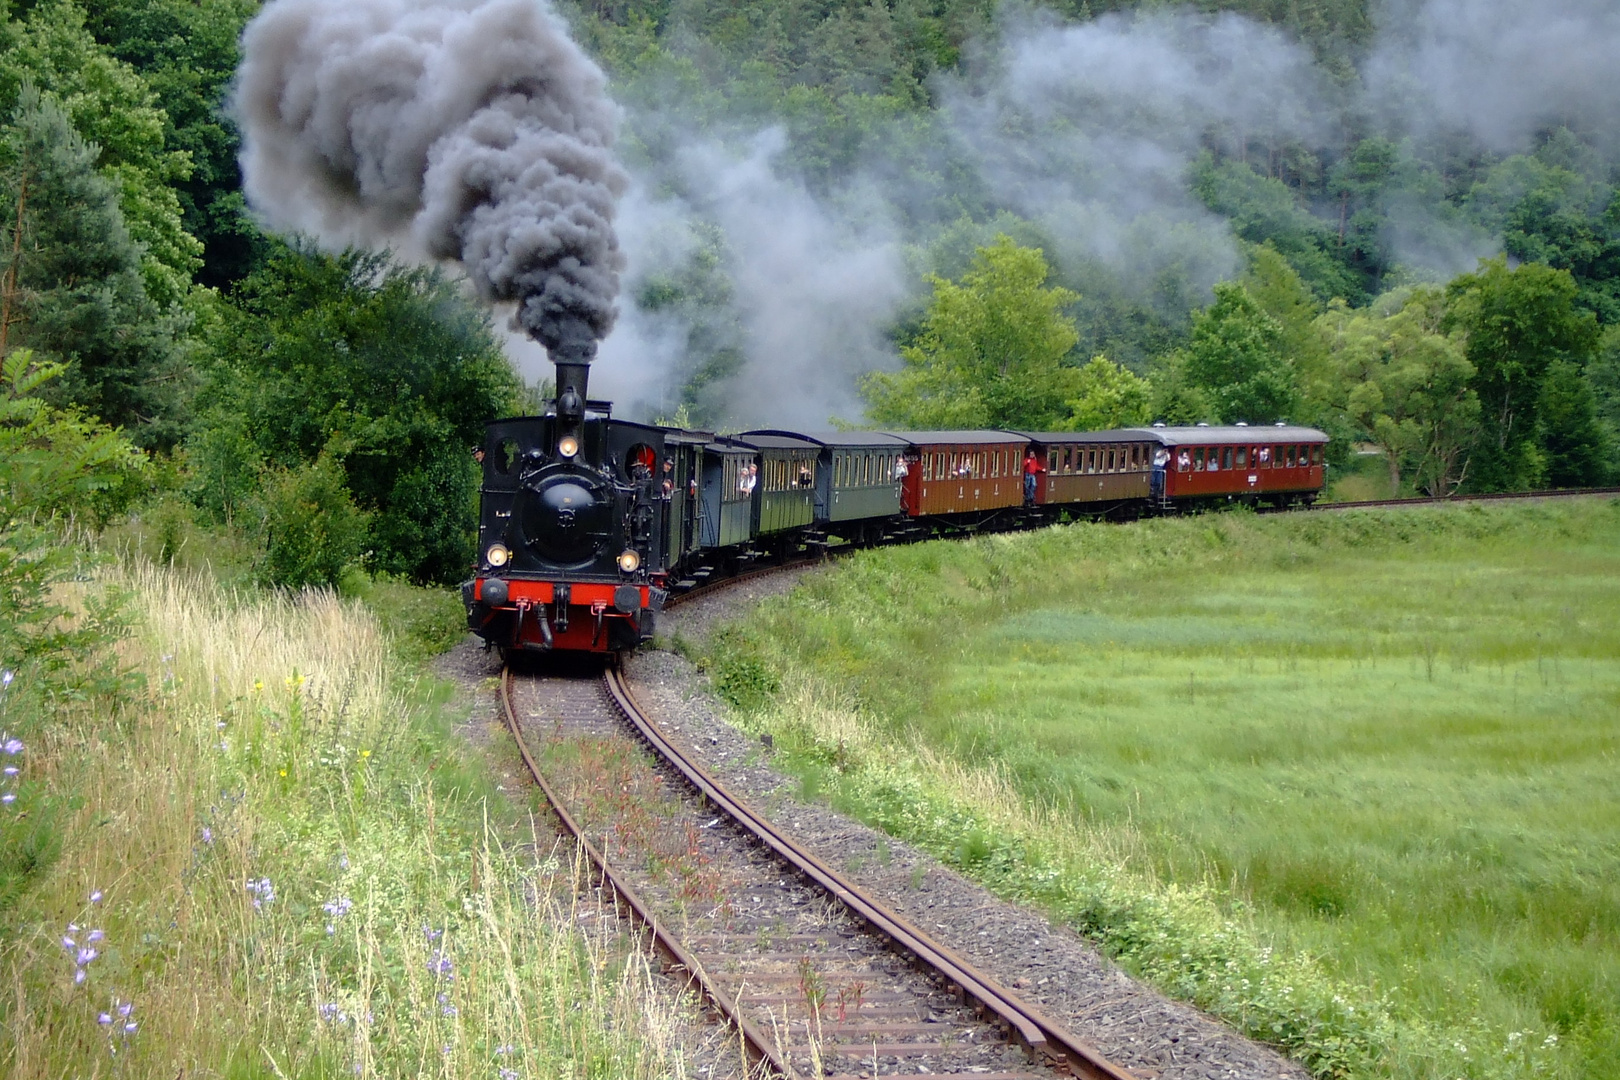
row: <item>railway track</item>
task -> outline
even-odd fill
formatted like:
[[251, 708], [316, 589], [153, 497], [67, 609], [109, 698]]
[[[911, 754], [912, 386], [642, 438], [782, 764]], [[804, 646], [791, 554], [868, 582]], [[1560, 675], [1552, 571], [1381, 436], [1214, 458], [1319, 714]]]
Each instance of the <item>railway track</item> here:
[[645, 717], [616, 667], [598, 663], [537, 674], [502, 673], [502, 710], [527, 766], [563, 829], [581, 846], [596, 875], [646, 933], [670, 970], [685, 977], [711, 1007], [733, 1025], [750, 1060], [771, 1073], [787, 1077], [869, 1078], [887, 1075], [956, 1074], [975, 1080], [1049, 1080], [1064, 1075], [1100, 1080], [1131, 1080], [1132, 1076], [812, 856], [718, 783]]

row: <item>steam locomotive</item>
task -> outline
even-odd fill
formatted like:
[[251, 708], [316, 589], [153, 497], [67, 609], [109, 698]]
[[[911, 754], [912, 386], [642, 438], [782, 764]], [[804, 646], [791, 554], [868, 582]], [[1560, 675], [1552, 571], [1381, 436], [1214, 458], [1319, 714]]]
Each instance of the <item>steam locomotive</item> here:
[[543, 415], [499, 420], [486, 429], [476, 576], [462, 587], [470, 629], [503, 652], [542, 651], [613, 652], [651, 638], [657, 614], [670, 594], [754, 565], [840, 544], [872, 544], [1050, 524], [1068, 517], [1132, 517], [1236, 501], [1281, 505], [1312, 503], [1323, 488], [1325, 433], [1293, 426], [1152, 427], [1081, 433], [998, 431], [810, 432], [763, 429], [727, 436], [613, 419], [610, 403], [586, 399], [587, 363], [558, 361], [557, 394]]

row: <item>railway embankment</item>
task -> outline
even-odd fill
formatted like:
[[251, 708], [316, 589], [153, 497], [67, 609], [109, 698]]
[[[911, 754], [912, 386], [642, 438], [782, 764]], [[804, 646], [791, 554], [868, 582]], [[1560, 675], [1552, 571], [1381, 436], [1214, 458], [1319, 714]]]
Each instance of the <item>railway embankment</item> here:
[[798, 800], [829, 803], [1092, 940], [1124, 969], [1286, 1051], [1319, 1075], [1496, 1076], [1601, 1075], [1614, 1050], [1618, 854], [1611, 843], [1620, 815], [1611, 766], [1620, 743], [1620, 642], [1610, 613], [1620, 604], [1620, 502], [1608, 497], [1506, 505], [1422, 507], [1274, 517], [1231, 514], [1121, 526], [1082, 527], [861, 553], [727, 624], [665, 622], [668, 643], [703, 664], [732, 721], [752, 739], [770, 736], [772, 766], [794, 775]]
[[500, 744], [466, 738], [447, 686], [406, 664], [366, 605], [320, 592], [294, 597], [223, 589], [211, 580], [164, 569], [107, 565], [58, 601], [101, 621], [108, 643], [94, 664], [7, 672], [0, 694], [0, 750], [6, 769], [0, 813], [0, 1073], [15, 1078], [229, 1076], [236, 1078], [372, 1076], [646, 1078], [684, 1075], [689, 1056], [683, 1003], [663, 988], [613, 911], [583, 886], [565, 847], [528, 816], [527, 794], [502, 789]]

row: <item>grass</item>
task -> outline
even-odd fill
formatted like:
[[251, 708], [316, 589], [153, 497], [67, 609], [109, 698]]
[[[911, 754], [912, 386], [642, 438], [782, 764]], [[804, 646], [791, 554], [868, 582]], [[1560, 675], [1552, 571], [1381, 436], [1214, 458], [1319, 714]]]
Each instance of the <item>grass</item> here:
[[772, 733], [805, 784], [1011, 894], [1051, 907], [1139, 972], [1288, 1050], [1321, 1075], [1456, 1076], [1620, 1076], [1620, 587], [1620, 501], [1584, 500], [1562, 504], [1446, 507], [1274, 517], [1231, 514], [1121, 526], [1087, 526], [862, 554], [709, 641], [708, 667], [747, 724]]
[[122, 696], [46, 698], [21, 675], [0, 700], [0, 729], [22, 742], [20, 796], [0, 820], [0, 854], [10, 886], [0, 900], [0, 1073], [11, 1077], [300, 1078], [395, 1076], [635, 1078], [685, 1075], [672, 1017], [638, 952], [577, 910], [575, 868], [558, 862], [550, 835], [489, 787], [481, 767], [452, 735], [442, 688], [405, 677], [377, 620], [358, 602], [318, 593], [293, 598], [229, 592], [199, 575], [135, 565], [107, 567], [90, 589], [121, 592], [137, 622], [118, 656], [133, 677]]

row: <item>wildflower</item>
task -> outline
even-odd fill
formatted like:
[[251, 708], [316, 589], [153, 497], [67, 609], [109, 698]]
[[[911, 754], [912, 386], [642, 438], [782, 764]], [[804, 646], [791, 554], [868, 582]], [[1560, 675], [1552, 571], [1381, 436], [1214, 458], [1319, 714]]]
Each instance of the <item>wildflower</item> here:
[[8, 755], [13, 756], [23, 752], [25, 748], [23, 743], [19, 740], [14, 738], [7, 738], [0, 746], [0, 750]]
[[256, 910], [261, 909], [263, 905], [274, 901], [275, 895], [273, 884], [269, 878], [265, 877], [257, 880], [249, 879], [246, 884], [246, 890], [254, 895], [253, 905]]
[[138, 1023], [134, 1021], [129, 1021], [124, 1026], [125, 1033], [134, 1033], [137, 1029]]
[[260, 680], [255, 680], [253, 687], [255, 692], [262, 692], [265, 684]]
[[14, 677], [14, 672], [10, 670], [6, 670], [0, 673], [0, 690], [8, 689], [12, 682]]
[[350, 865], [348, 857], [344, 854], [340, 854], [337, 863], [338, 869], [346, 871]]
[[117, 1011], [121, 1017], [128, 1018], [131, 1014], [134, 1007], [132, 1002], [125, 1002], [117, 1005]]
[[342, 918], [352, 909], [352, 902], [349, 898], [341, 896], [323, 904], [323, 908], [333, 919]]
[[447, 1017], [454, 1017], [458, 1015], [458, 1008], [449, 1002], [448, 994], [440, 993], [437, 998], [437, 1000], [441, 1007], [441, 1015]]
[[444, 930], [435, 930], [427, 926], [423, 926], [423, 931], [429, 944], [433, 943], [442, 936]]
[[85, 947], [79, 949], [76, 955], [76, 964], [82, 967], [87, 965], [95, 960], [99, 955], [99, 951], [91, 947]]
[[6, 777], [14, 777], [20, 774], [20, 769], [15, 766], [7, 766], [2, 770], [0, 770]]
[[87, 976], [85, 969], [82, 967], [75, 968], [74, 985], [80, 985], [86, 980]]
[[318, 1013], [321, 1019], [328, 1022], [343, 1023], [348, 1022], [348, 1016], [337, 1003], [325, 1003], [318, 1007]]
[[99, 890], [94, 890], [89, 897], [89, 903], [94, 904], [99, 903], [102, 898], [103, 900], [103, 892]]
[[497, 1073], [499, 1080], [519, 1080], [519, 1073], [515, 1070], [508, 1068], [500, 1068]]
[[430, 975], [450, 981], [454, 979], [452, 960], [439, 950], [434, 950], [430, 955], [427, 962], [427, 970]]
[[201, 839], [204, 844], [212, 844], [214, 839], [211, 828], [204, 826], [201, 831]]
[[92, 929], [87, 936], [87, 942], [91, 944], [97, 943], [103, 940], [105, 936], [104, 931], [97, 929]]
[[104, 1026], [112, 1024], [112, 1019], [109, 1013], [103, 1012], [98, 1015], [97, 1023]]
[[509, 1044], [503, 1044], [495, 1049], [494, 1053], [498, 1056], [504, 1056], [510, 1054], [515, 1053], [515, 1048]]
[[16, 801], [17, 795], [11, 792], [7, 792], [3, 795], [0, 795], [0, 804], [8, 805]]

